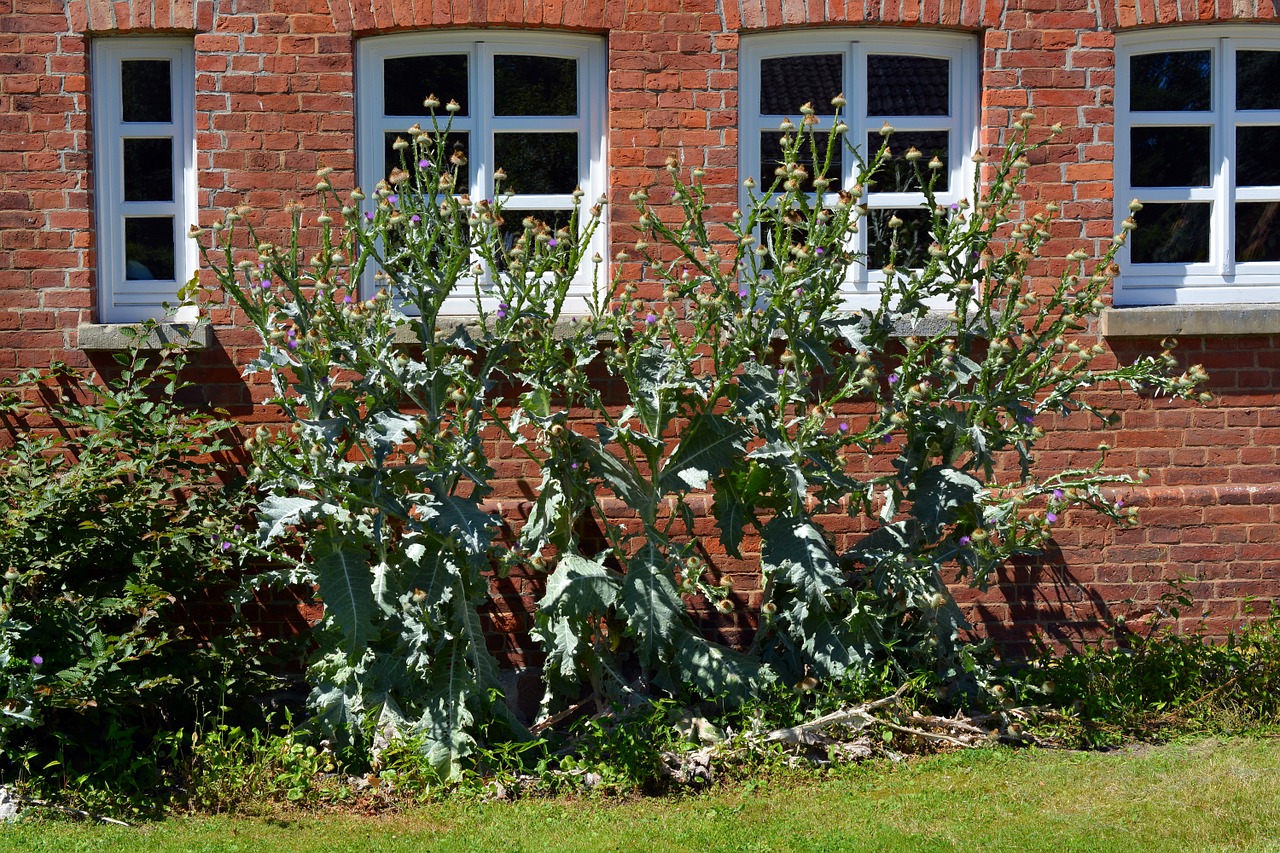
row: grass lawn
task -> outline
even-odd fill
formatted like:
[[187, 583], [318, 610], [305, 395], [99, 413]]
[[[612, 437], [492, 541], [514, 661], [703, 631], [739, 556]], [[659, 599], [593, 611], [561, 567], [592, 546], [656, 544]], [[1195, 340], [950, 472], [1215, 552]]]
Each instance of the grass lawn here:
[[739, 785], [708, 795], [614, 803], [584, 799], [498, 803], [450, 802], [377, 817], [301, 814], [272, 819], [178, 818], [133, 829], [73, 823], [29, 823], [0, 827], [0, 850], [31, 851], [127, 850], [240, 851], [478, 851], [758, 851], [1126, 851], [1280, 850], [1280, 739], [1240, 739], [1227, 741], [1205, 740], [1101, 754], [1033, 751], [975, 751], [907, 762], [848, 768], [821, 779]]

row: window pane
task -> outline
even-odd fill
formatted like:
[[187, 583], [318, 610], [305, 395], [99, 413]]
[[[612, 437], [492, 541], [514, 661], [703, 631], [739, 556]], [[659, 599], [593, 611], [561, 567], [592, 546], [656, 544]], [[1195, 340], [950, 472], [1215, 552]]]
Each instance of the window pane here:
[[1236, 260], [1240, 262], [1261, 261], [1280, 261], [1280, 202], [1264, 202], [1260, 203], [1236, 203]]
[[1245, 110], [1268, 109], [1280, 109], [1280, 51], [1238, 51], [1237, 56], [1236, 101], [1237, 109]]
[[495, 55], [494, 60], [494, 115], [509, 116], [530, 116], [545, 115], [572, 116], [577, 114], [577, 60], [569, 58], [510, 55]]
[[123, 167], [124, 201], [173, 201], [172, 138], [127, 138], [123, 140]]
[[881, 116], [949, 115], [949, 60], [909, 56], [871, 55], [867, 58], [868, 115]]
[[1131, 57], [1131, 111], [1194, 111], [1211, 109], [1211, 51], [1203, 50], [1145, 54]]
[[1273, 186], [1280, 185], [1280, 162], [1276, 161], [1280, 153], [1280, 126], [1242, 127], [1237, 128], [1236, 146], [1237, 150], [1236, 178], [1238, 186]]
[[[889, 263], [891, 246], [896, 237], [897, 251], [895, 265], [898, 269], [923, 268], [929, 261], [928, 248], [933, 242], [931, 231], [932, 218], [928, 211], [921, 209], [873, 209], [868, 213], [865, 226], [868, 230], [868, 267], [872, 270], [879, 270]], [[902, 225], [896, 229], [890, 227], [889, 222], [895, 215], [902, 220]]]
[[764, 115], [798, 115], [800, 107], [810, 102], [818, 115], [832, 115], [836, 111], [831, 100], [843, 92], [843, 54], [838, 54], [778, 57], [762, 60], [760, 77], [761, 93], [760, 113]]
[[[762, 174], [756, 177], [762, 190], [768, 189], [776, 179], [775, 170], [784, 162], [782, 146], [784, 136], [795, 136], [777, 131], [769, 131], [761, 134], [760, 159]], [[831, 182], [826, 191], [830, 192], [838, 190], [842, 186], [843, 164], [843, 146], [837, 139], [837, 146], [831, 153], [831, 161], [825, 175]], [[801, 187], [804, 192], [814, 192], [813, 178], [816, 172], [815, 159], [806, 135], [798, 153], [797, 162], [805, 168], [808, 176]], [[826, 132], [818, 132], [815, 136], [820, 155], [826, 157], [824, 147], [829, 137]]]
[[1148, 127], [1131, 129], [1131, 187], [1201, 187], [1210, 185], [1210, 161], [1211, 127]]
[[578, 133], [494, 133], [494, 167], [503, 169], [508, 177], [501, 188], [521, 194], [571, 193], [580, 183], [578, 168]]
[[1196, 263], [1209, 261], [1209, 229], [1211, 205], [1207, 203], [1147, 203], [1137, 216], [1138, 228], [1132, 232], [1130, 245], [1133, 263]]
[[170, 71], [170, 62], [166, 60], [125, 60], [121, 65], [122, 121], [127, 122], [156, 122], [167, 123], [172, 121]]
[[422, 102], [433, 93], [443, 104], [436, 112], [442, 116], [448, 115], [442, 107], [455, 99], [461, 107], [457, 115], [468, 116], [468, 54], [436, 54], [431, 55], [395, 58], [384, 60], [384, 116], [423, 116], [429, 112]]
[[[405, 134], [390, 132], [384, 135], [384, 178], [389, 178], [393, 168], [404, 168], [411, 174], [416, 174], [413, 146], [402, 152], [395, 150], [394, 145], [397, 138], [408, 139]], [[446, 152], [451, 158], [458, 156], [464, 159], [468, 157], [468, 135], [464, 133], [452, 133], [447, 136]], [[455, 190], [460, 193], [469, 190], [469, 166], [465, 162], [456, 167], [457, 175]], [[427, 159], [429, 163], [435, 152], [423, 152], [420, 147], [418, 154], [421, 159]]]
[[[935, 155], [943, 162], [943, 168], [936, 170], [937, 176], [934, 189], [939, 192], [948, 190], [948, 153], [949, 133], [945, 131], [931, 132], [896, 132], [889, 137], [890, 155], [873, 175], [875, 182], [871, 187], [872, 192], [895, 192], [918, 191], [922, 188], [916, 174], [917, 166], [927, 182], [935, 171], [926, 166]], [[866, 157], [870, 159], [879, 148], [883, 140], [879, 133], [870, 133], [867, 139]], [[914, 164], [905, 157], [912, 146], [921, 152], [921, 157]]]
[[125, 238], [126, 280], [175, 280], [174, 217], [125, 217]]

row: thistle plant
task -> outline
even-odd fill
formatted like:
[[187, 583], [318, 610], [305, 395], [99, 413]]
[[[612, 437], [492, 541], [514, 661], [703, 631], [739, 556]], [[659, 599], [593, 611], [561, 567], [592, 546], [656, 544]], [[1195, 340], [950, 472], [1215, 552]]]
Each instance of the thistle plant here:
[[[1132, 220], [1098, 259], [1074, 250], [1062, 275], [1046, 283], [1034, 274], [1060, 210], [1053, 203], [1023, 221], [1018, 186], [1036, 148], [1024, 115], [972, 201], [938, 205], [934, 189], [940, 161], [923, 162], [917, 150], [905, 154], [924, 193], [930, 242], [923, 267], [910, 268], [899, 216], [889, 217], [889, 255], [876, 308], [850, 311], [843, 292], [851, 267], [868, 259], [850, 249], [859, 228], [868, 228], [867, 189], [882, 173], [892, 139], [866, 157], [847, 142], [838, 114], [830, 132], [817, 132], [804, 109], [802, 126], [784, 123], [783, 161], [766, 189], [747, 178], [749, 205], [725, 223], [712, 223], [699, 169], [685, 181], [674, 157], [668, 161], [676, 219], [671, 223], [643, 190], [632, 195], [639, 215], [635, 255], [664, 290], [660, 308], [635, 300], [635, 283], [620, 283], [620, 300], [598, 304], [592, 322], [613, 345], [604, 350], [604, 367], [627, 386], [629, 406], [571, 447], [596, 486], [608, 489], [639, 517], [639, 529], [626, 530], [597, 511], [610, 535], [611, 554], [561, 559], [540, 610], [538, 636], [549, 647], [547, 708], [576, 694], [580, 682], [606, 693], [634, 689], [636, 669], [662, 689], [736, 700], [760, 681], [859, 676], [888, 667], [907, 677], [930, 672], [946, 689], [983, 680], [946, 580], [957, 569], [980, 585], [1009, 556], [1038, 550], [1065, 509], [1082, 506], [1122, 519], [1103, 488], [1134, 480], [1096, 465], [1069, 471], [1042, 471], [1035, 462], [1045, 416], [1079, 410], [1108, 419], [1087, 392], [1104, 384], [1192, 398], [1205, 373], [1197, 367], [1175, 376], [1170, 353], [1101, 371], [1092, 365], [1102, 348], [1073, 340], [1098, 313]], [[723, 548], [735, 557], [749, 534], [759, 542], [764, 589], [754, 644], [744, 656], [698, 636], [686, 613], [686, 596], [704, 596], [723, 614], [741, 607], [704, 580], [689, 494], [710, 493]], [[838, 513], [857, 517], [867, 534], [842, 553], [828, 527]], [[859, 165], [853, 185], [841, 189], [831, 166], [844, 146]], [[906, 335], [939, 303], [949, 306], [940, 331]], [[867, 457], [870, 475], [854, 475], [850, 458]]]
[[[320, 650], [310, 665], [311, 706], [322, 726], [362, 749], [391, 737], [418, 741], [442, 776], [454, 775], [474, 742], [474, 727], [497, 717], [518, 738], [523, 730], [501, 701], [496, 664], [487, 649], [478, 608], [488, 601], [488, 571], [510, 559], [494, 538], [500, 520], [482, 508], [494, 473], [486, 456], [486, 428], [503, 399], [501, 386], [540, 368], [571, 282], [600, 217], [600, 207], [584, 212], [578, 192], [569, 225], [557, 233], [535, 219], [525, 219], [512, 242], [503, 243], [504, 199], [472, 200], [457, 179], [466, 158], [449, 145], [447, 121], [427, 131], [416, 124], [394, 143], [402, 161], [367, 197], [358, 188], [343, 199], [332, 186], [327, 168], [318, 173], [314, 220], [295, 205], [287, 244], [265, 242], [240, 210], [214, 226], [212, 244], [201, 243], [206, 263], [261, 337], [263, 349], [246, 372], [266, 374], [286, 428], [260, 427], [245, 445], [254, 455], [252, 481], [259, 493], [257, 546], [286, 564], [265, 579], [313, 584], [325, 605]], [[475, 324], [449, 326], [443, 315], [447, 299], [470, 294]], [[315, 223], [321, 245], [308, 257], [298, 235]]]

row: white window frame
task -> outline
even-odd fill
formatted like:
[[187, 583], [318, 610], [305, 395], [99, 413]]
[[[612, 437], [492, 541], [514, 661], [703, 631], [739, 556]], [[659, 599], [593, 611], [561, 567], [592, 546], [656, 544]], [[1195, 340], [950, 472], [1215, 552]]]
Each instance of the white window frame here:
[[[935, 195], [939, 204], [950, 205], [970, 196], [974, 186], [975, 166], [971, 158], [978, 146], [979, 82], [979, 43], [974, 35], [877, 29], [835, 29], [742, 35], [739, 62], [739, 176], [744, 181], [749, 175], [764, 189], [773, 181], [773, 174], [761, 175], [759, 137], [765, 131], [776, 131], [784, 117], [800, 125], [799, 103], [790, 116], [760, 114], [761, 62], [769, 58], [843, 53], [844, 94], [848, 103], [841, 111], [842, 120], [850, 127], [846, 137], [857, 146], [865, 146], [868, 135], [877, 133], [886, 121], [898, 131], [949, 131], [948, 189]], [[869, 116], [866, 56], [889, 54], [949, 60], [949, 114], [934, 116]], [[863, 262], [851, 265], [846, 286], [846, 307], [854, 309], [876, 305], [886, 276], [879, 269], [869, 270]], [[925, 201], [923, 192], [870, 192], [861, 199], [870, 209], [917, 208]], [[868, 246], [868, 229], [863, 223], [849, 248], [865, 259]], [[858, 166], [852, 157], [846, 155], [841, 183], [851, 187]], [[819, 131], [832, 128], [832, 115], [817, 116]], [[741, 189], [739, 204], [744, 209], [749, 203], [748, 191]], [[824, 196], [824, 203], [835, 204], [838, 194]], [[862, 151], [864, 158], [875, 153]]]
[[[1236, 52], [1242, 50], [1280, 50], [1280, 27], [1255, 24], [1226, 24], [1116, 35], [1115, 226], [1119, 229], [1132, 199], [1148, 202], [1200, 201], [1210, 203], [1210, 259], [1203, 263], [1134, 264], [1127, 249], [1119, 257], [1121, 273], [1115, 284], [1115, 306], [1272, 302], [1280, 301], [1280, 262], [1236, 262], [1235, 257], [1235, 207], [1237, 201], [1280, 201], [1280, 187], [1237, 187], [1235, 169], [1236, 127], [1243, 125], [1280, 125], [1280, 110], [1235, 110]], [[1131, 128], [1147, 126], [1171, 127], [1211, 126], [1210, 186], [1195, 188], [1131, 187]], [[1131, 59], [1138, 54], [1190, 51], [1211, 51], [1211, 110], [1201, 112], [1130, 112]], [[1138, 228], [1142, 228], [1142, 213], [1137, 214]]]
[[[92, 40], [91, 51], [93, 139], [99, 322], [107, 323], [132, 323], [163, 316], [165, 303], [176, 303], [179, 288], [195, 275], [199, 263], [198, 248], [188, 236], [189, 227], [197, 221], [194, 117], [195, 111], [194, 42], [189, 38], [141, 36], [109, 36]], [[173, 216], [174, 226], [174, 280], [130, 280], [126, 278], [125, 216]], [[172, 138], [173, 201], [124, 201], [123, 141], [127, 138]], [[123, 122], [122, 63], [133, 60], [168, 60], [170, 64], [171, 110], [169, 122]]]
[[[581, 220], [585, 225], [588, 208], [607, 192], [606, 95], [607, 64], [605, 43], [602, 37], [537, 31], [453, 31], [397, 34], [362, 38], [357, 45], [357, 167], [360, 184], [368, 189], [384, 177], [384, 133], [403, 132], [415, 122], [430, 129], [430, 115], [424, 106], [421, 116], [387, 116], [383, 114], [384, 61], [390, 59], [439, 53], [468, 55], [469, 116], [454, 115], [451, 131], [468, 133], [469, 191], [473, 199], [492, 199], [496, 195], [490, 159], [496, 132], [577, 132], [579, 136], [578, 169], [582, 191]], [[576, 116], [494, 116], [493, 57], [500, 53], [577, 59], [578, 101]], [[514, 195], [505, 201], [505, 209], [513, 213], [520, 210], [573, 209], [571, 193]], [[570, 289], [563, 309], [569, 313], [586, 313], [590, 306], [596, 264], [584, 263]], [[463, 316], [475, 314], [474, 294], [463, 294], [445, 299], [442, 315]], [[601, 223], [586, 254], [607, 255], [607, 223]], [[362, 291], [367, 298], [373, 290], [372, 279], [362, 282]], [[450, 115], [441, 107], [436, 114], [442, 127]], [[365, 201], [366, 209], [373, 209], [371, 199]]]

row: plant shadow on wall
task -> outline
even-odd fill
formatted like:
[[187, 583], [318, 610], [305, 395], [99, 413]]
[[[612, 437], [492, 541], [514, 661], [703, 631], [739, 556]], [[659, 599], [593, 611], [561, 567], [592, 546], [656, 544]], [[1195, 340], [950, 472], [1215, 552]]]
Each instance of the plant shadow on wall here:
[[[570, 221], [558, 229], [508, 208], [509, 196], [473, 200], [456, 183], [463, 156], [448, 147], [448, 120], [412, 127], [395, 143], [403, 162], [370, 193], [339, 197], [322, 169], [316, 210], [294, 209], [294, 228], [281, 245], [261, 240], [244, 210], [232, 212], [200, 241], [207, 263], [262, 337], [263, 350], [248, 370], [267, 373], [289, 427], [259, 430], [249, 441], [260, 499], [257, 544], [285, 561], [269, 580], [315, 583], [326, 607], [320, 650], [310, 665], [314, 722], [366, 757], [395, 742], [415, 744], [444, 778], [456, 776], [478, 739], [529, 737], [503, 704], [477, 612], [490, 593], [487, 576], [519, 565], [547, 575], [534, 633], [546, 651], [543, 727], [586, 699], [604, 708], [668, 696], [736, 705], [777, 683], [865, 678], [918, 679], [960, 704], [979, 700], [991, 680], [945, 583], [956, 572], [981, 588], [1004, 560], [1042, 548], [1058, 515], [1075, 506], [1123, 519], [1103, 488], [1133, 480], [1096, 464], [1072, 470], [1042, 470], [1035, 462], [1045, 414], [1080, 410], [1107, 419], [1088, 396], [1092, 388], [1118, 385], [1195, 398], [1200, 369], [1173, 374], [1168, 353], [1103, 370], [1092, 363], [1099, 351], [1071, 340], [1099, 310], [1132, 219], [1099, 260], [1073, 250], [1060, 279], [1035, 282], [1027, 275], [1048, 241], [1057, 206], [1027, 216], [1017, 189], [1037, 143], [1022, 117], [971, 203], [936, 205], [931, 187], [942, 164], [911, 148], [902, 155], [923, 188], [929, 245], [911, 269], [893, 216], [878, 305], [850, 312], [843, 291], [848, 269], [867, 260], [850, 247], [867, 221], [866, 190], [889, 154], [893, 130], [865, 157], [847, 141], [845, 124], [818, 132], [806, 105], [801, 125], [783, 124], [782, 165], [765, 186], [748, 180], [750, 204], [726, 222], [711, 222], [702, 172], [668, 161], [673, 202], [659, 207], [637, 190], [637, 240], [618, 260], [639, 261], [645, 282], [664, 289], [660, 304], [637, 299], [641, 282], [604, 279], [602, 258], [585, 256], [603, 210], [575, 193]], [[492, 487], [494, 447], [522, 456], [541, 472], [530, 516], [515, 543], [502, 542], [482, 504]], [[742, 601], [699, 555], [692, 502], [710, 499], [720, 547], [733, 556], [758, 538], [764, 595]], [[758, 628], [748, 649], [708, 641], [690, 616], [691, 608], [733, 614], [751, 605]], [[841, 551], [827, 524], [834, 513], [859, 518], [870, 532]], [[566, 296], [584, 278], [593, 282], [592, 313], [565, 323]], [[469, 294], [476, 320], [463, 327], [442, 321], [445, 300]], [[916, 325], [938, 302], [951, 306], [946, 328], [931, 333]], [[858, 160], [859, 175], [847, 185], [831, 170], [842, 148]], [[850, 473], [855, 456], [888, 461], [865, 476]], [[604, 548], [582, 536], [587, 519], [604, 533]], [[625, 406], [609, 405], [604, 387], [625, 388]], [[378, 291], [368, 300], [358, 290], [369, 277]], [[899, 340], [902, 325], [923, 330]]]
[[[5, 783], [33, 781], [39, 790], [94, 789], [101, 805], [147, 808], [171, 798], [184, 735], [212, 716], [261, 721], [253, 697], [275, 686], [267, 659], [269, 651], [226, 606], [226, 591], [239, 589], [239, 556], [230, 544], [248, 510], [235, 468], [218, 461], [231, 450], [234, 422], [176, 405], [188, 353], [178, 346], [147, 354], [135, 341], [105, 382], [56, 364], [47, 371], [29, 370], [0, 387], [0, 415], [11, 438], [0, 467], [0, 565], [5, 569], [0, 592], [0, 774]], [[216, 631], [202, 631], [200, 613], [212, 607], [225, 613]]]

